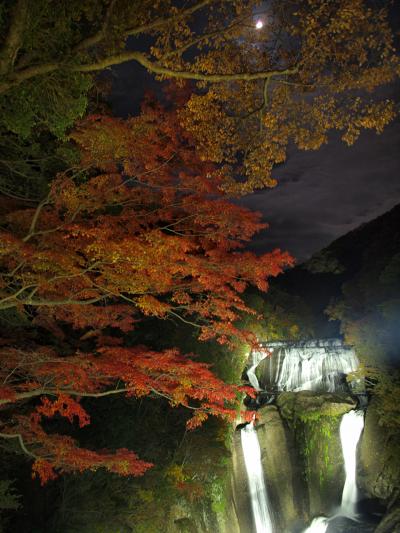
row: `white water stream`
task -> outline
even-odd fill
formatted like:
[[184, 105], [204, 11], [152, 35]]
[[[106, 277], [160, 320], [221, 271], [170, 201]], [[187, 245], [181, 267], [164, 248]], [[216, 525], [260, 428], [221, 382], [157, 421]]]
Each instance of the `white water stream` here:
[[[267, 383], [279, 390], [297, 391], [306, 390], [340, 392], [342, 388], [342, 376], [356, 370], [359, 364], [353, 349], [345, 346], [337, 339], [327, 339], [294, 343], [278, 342], [264, 343], [263, 347], [274, 353], [265, 369]], [[345, 471], [345, 482], [342, 495], [341, 506], [336, 514], [330, 517], [317, 517], [303, 533], [325, 533], [331, 520], [338, 516], [345, 516], [351, 519], [356, 519], [357, 488], [356, 481], [356, 450], [364, 424], [364, 412], [353, 410], [343, 415], [340, 426], [340, 434]], [[273, 529], [262, 467], [258, 438], [252, 422], [241, 431], [241, 439], [249, 486], [256, 533], [273, 533]], [[267, 355], [268, 351], [262, 349], [252, 351], [251, 365], [247, 372], [249, 381], [257, 392], [262, 390], [255, 372], [258, 365]]]
[[[353, 348], [344, 345], [340, 339], [325, 339], [293, 342], [276, 341], [263, 343], [262, 346], [273, 354], [269, 359], [269, 364], [264, 366], [260, 382], [279, 391], [292, 391], [311, 390], [316, 391], [339, 392], [343, 389], [342, 381], [344, 375], [354, 371], [358, 368], [359, 362]], [[249, 374], [249, 380], [256, 390], [260, 390], [259, 384], [255, 374], [255, 368], [265, 357], [265, 350], [252, 351], [252, 365], [248, 372], [256, 379], [257, 388], [253, 383]]]
[[255, 526], [256, 528], [256, 533], [273, 533], [272, 521], [268, 504], [268, 498], [264, 480], [264, 475], [261, 460], [261, 454], [257, 435], [252, 421], [241, 430], [241, 440], [245, 463], [249, 484], [251, 502]]
[[329, 525], [329, 521], [339, 516], [344, 516], [354, 520], [357, 515], [356, 510], [356, 506], [358, 499], [358, 494], [356, 480], [356, 467], [357, 447], [364, 425], [364, 411], [360, 410], [353, 410], [343, 415], [340, 426], [340, 434], [345, 472], [345, 482], [342, 494], [341, 506], [336, 514], [330, 518], [320, 517], [315, 518], [309, 527], [302, 533], [325, 533]]
[[303, 533], [325, 533], [327, 529], [328, 525], [329, 519], [328, 519], [324, 517], [316, 517], [311, 524]]
[[343, 415], [340, 427], [340, 435], [344, 460], [344, 464], [346, 476], [342, 497], [341, 506], [339, 514], [351, 518], [356, 517], [356, 505], [358, 497], [357, 493], [356, 474], [356, 459], [357, 445], [361, 435], [364, 425], [364, 412], [359, 410], [353, 410]]
[[253, 388], [257, 391], [261, 391], [257, 377], [255, 373], [255, 370], [260, 362], [268, 356], [268, 352], [264, 350], [262, 351], [252, 351], [251, 355], [252, 359], [252, 363], [251, 367], [247, 370], [247, 374], [249, 381]]

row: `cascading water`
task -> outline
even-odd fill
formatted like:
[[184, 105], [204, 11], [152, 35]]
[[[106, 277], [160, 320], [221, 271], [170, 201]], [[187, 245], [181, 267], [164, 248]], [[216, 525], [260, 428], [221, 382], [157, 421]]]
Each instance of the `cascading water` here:
[[[359, 362], [352, 348], [344, 345], [340, 339], [326, 339], [319, 340], [292, 342], [270, 342], [262, 343], [262, 347], [273, 353], [268, 362], [261, 362], [265, 357], [265, 351], [256, 351], [252, 353], [252, 365], [251, 370], [255, 377], [255, 369], [260, 362], [261, 376], [260, 379], [261, 387], [283, 391], [298, 391], [305, 390], [333, 392], [344, 392], [348, 389], [344, 383], [343, 376], [356, 370], [359, 366]], [[258, 358], [259, 363], [255, 364]]]
[[339, 514], [353, 519], [356, 515], [357, 492], [356, 477], [356, 457], [357, 447], [364, 425], [364, 412], [359, 410], [353, 410], [343, 415], [340, 427], [340, 435], [344, 460], [344, 464], [346, 476], [342, 497], [341, 506]]
[[[252, 351], [249, 368], [247, 372], [249, 381], [257, 392], [291, 391], [296, 392], [306, 390], [318, 392], [346, 393], [350, 392], [343, 376], [358, 369], [359, 362], [352, 348], [344, 345], [339, 338], [298, 342], [275, 342], [261, 343], [261, 349]], [[356, 481], [356, 449], [363, 427], [363, 411], [351, 411], [343, 416], [340, 427], [340, 432], [346, 477], [340, 510], [332, 517], [317, 517], [303, 533], [325, 533], [330, 521], [340, 516], [352, 519], [356, 517], [357, 490]], [[250, 491], [252, 508], [256, 533], [273, 533], [273, 528], [260, 455], [260, 448], [254, 424], [250, 423], [241, 432], [241, 440]], [[362, 381], [358, 386], [362, 393], [363, 387]], [[273, 355], [266, 359], [269, 352]]]
[[250, 491], [251, 503], [256, 531], [256, 533], [273, 533], [273, 529], [270, 511], [268, 504], [268, 498], [264, 480], [264, 475], [261, 460], [261, 454], [257, 434], [252, 421], [241, 430], [241, 440]]
[[303, 533], [325, 533], [329, 524], [329, 519], [328, 519], [324, 517], [316, 517], [311, 524]]
[[345, 482], [342, 494], [341, 506], [336, 514], [332, 518], [319, 517], [315, 518], [311, 524], [303, 533], [325, 533], [329, 525], [329, 521], [339, 516], [344, 516], [351, 519], [356, 519], [356, 505], [358, 500], [358, 496], [356, 480], [356, 467], [357, 447], [364, 425], [364, 411], [360, 410], [353, 410], [343, 415], [340, 426], [340, 436], [344, 461], [345, 475]]
[[247, 370], [247, 374], [249, 381], [253, 388], [257, 391], [261, 390], [256, 374], [255, 375], [255, 370], [261, 361], [267, 357], [268, 352], [264, 350], [262, 351], [251, 351], [252, 362], [251, 367]]

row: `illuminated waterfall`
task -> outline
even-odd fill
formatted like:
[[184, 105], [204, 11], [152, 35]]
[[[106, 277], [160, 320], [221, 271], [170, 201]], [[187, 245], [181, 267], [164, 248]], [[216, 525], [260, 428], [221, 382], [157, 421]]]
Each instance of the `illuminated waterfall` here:
[[260, 362], [267, 357], [268, 353], [267, 351], [252, 351], [251, 355], [252, 361], [251, 367], [247, 370], [247, 374], [249, 381], [253, 388], [257, 391], [261, 391], [258, 380], [255, 373], [255, 370]]
[[[346, 387], [343, 380], [343, 376], [356, 370], [359, 366], [359, 362], [352, 348], [344, 345], [340, 339], [326, 339], [320, 340], [289, 342], [270, 342], [262, 343], [262, 347], [267, 349], [273, 353], [268, 362], [264, 361], [260, 364], [259, 380], [262, 388], [273, 389], [280, 391], [299, 391], [304, 390], [334, 392], [344, 391]], [[253, 361], [252, 371], [255, 371], [254, 365], [258, 355], [260, 363], [265, 357], [265, 352], [261, 351], [252, 353]]]
[[[261, 349], [252, 351], [247, 372], [249, 381], [257, 393], [264, 390], [273, 394], [279, 391], [291, 391], [296, 392], [306, 390], [318, 392], [343, 392], [348, 394], [349, 390], [344, 376], [358, 369], [359, 362], [352, 348], [344, 345], [340, 338], [319, 340], [292, 342], [261, 342]], [[356, 513], [357, 494], [356, 477], [356, 449], [363, 427], [363, 411], [351, 411], [343, 416], [340, 426], [340, 434], [346, 475], [340, 510], [332, 517], [316, 517], [304, 533], [325, 533], [328, 528], [329, 522], [339, 516], [344, 516], [355, 519]], [[241, 431], [241, 441], [249, 484], [256, 533], [273, 533], [273, 529], [262, 467], [258, 438], [252, 422]], [[363, 391], [361, 382], [358, 387]], [[268, 353], [273, 354], [267, 358]]]
[[257, 435], [253, 423], [250, 423], [241, 430], [241, 440], [245, 463], [250, 491], [250, 495], [256, 533], [273, 533], [272, 522], [268, 505], [268, 498], [264, 480], [264, 475], [261, 460], [261, 453]]
[[345, 472], [346, 474], [345, 483], [342, 495], [341, 507], [339, 513], [350, 518], [355, 517], [356, 513], [357, 494], [356, 475], [356, 461], [357, 445], [361, 435], [364, 425], [364, 412], [353, 410], [343, 416], [340, 426], [340, 435], [344, 460]]
[[356, 516], [357, 493], [356, 476], [356, 469], [357, 447], [364, 425], [364, 411], [358, 410], [353, 410], [343, 415], [340, 426], [340, 436], [344, 461], [345, 473], [345, 482], [342, 494], [341, 506], [336, 514], [330, 518], [320, 517], [315, 518], [309, 527], [302, 533], [325, 533], [328, 527], [329, 521], [339, 516], [344, 516], [354, 520]]
[[311, 524], [303, 533], [325, 533], [329, 524], [329, 519], [328, 519], [324, 517], [316, 517]]

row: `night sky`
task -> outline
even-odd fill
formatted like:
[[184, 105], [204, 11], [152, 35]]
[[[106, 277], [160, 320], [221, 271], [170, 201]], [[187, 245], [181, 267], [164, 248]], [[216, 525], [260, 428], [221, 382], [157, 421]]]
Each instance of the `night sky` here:
[[287, 250], [293, 254], [299, 262], [306, 259], [338, 237], [371, 220], [389, 210], [400, 201], [400, 120], [388, 126], [380, 136], [370, 132], [363, 132], [359, 140], [349, 148], [336, 137], [329, 144], [314, 152], [292, 150], [285, 165], [274, 170], [274, 175], [279, 181], [275, 189], [261, 191], [245, 198], [242, 203], [248, 207], [261, 211], [270, 225], [270, 229], [259, 234], [254, 243], [253, 250], [262, 251], [277, 247]]
[[[261, 253], [277, 247], [288, 251], [300, 262], [305, 260], [337, 238], [384, 213], [400, 202], [400, 119], [396, 120], [379, 135], [369, 131], [364, 131], [357, 142], [350, 147], [341, 142], [338, 136], [332, 135], [330, 142], [317, 151], [302, 151], [292, 148], [285, 164], [275, 169], [273, 174], [278, 180], [277, 188], [259, 191], [240, 200], [241, 205], [260, 211], [271, 227], [256, 236], [251, 246], [251, 250]], [[158, 92], [161, 86], [146, 70], [135, 63], [126, 63], [112, 68], [113, 87], [111, 101], [113, 112], [118, 116], [136, 115], [144, 90], [151, 89]], [[399, 93], [399, 86], [387, 89], [385, 96], [393, 96]]]

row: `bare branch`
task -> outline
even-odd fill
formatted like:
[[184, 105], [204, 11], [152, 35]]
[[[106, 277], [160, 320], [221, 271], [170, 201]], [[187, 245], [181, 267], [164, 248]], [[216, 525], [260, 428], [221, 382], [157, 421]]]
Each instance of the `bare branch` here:
[[25, 305], [36, 306], [50, 306], [50, 307], [54, 306], [75, 305], [87, 305], [95, 303], [100, 301], [106, 298], [105, 294], [100, 296], [84, 300], [75, 300], [71, 299], [59, 300], [28, 300], [24, 302], [18, 302]]
[[128, 29], [124, 32], [126, 36], [131, 36], [154, 30], [167, 25], [171, 23], [176, 22], [183, 19], [188, 17], [194, 13], [198, 11], [204, 7], [214, 2], [216, 0], [204, 0], [189, 8], [181, 10], [178, 14], [172, 16], [167, 18], [161, 18], [154, 21], [134, 28]]
[[196, 37], [182, 46], [171, 51], [163, 55], [161, 59], [164, 60], [174, 56], [183, 54], [185, 51], [207, 39], [218, 36], [220, 37], [225, 35], [235, 28], [241, 25], [245, 20], [250, 17], [247, 16], [240, 19], [229, 25], [223, 29], [219, 29], [208, 33], [205, 33]]
[[[7, 309], [11, 307], [15, 307], [20, 302], [17, 297], [25, 291], [31, 288], [36, 287], [36, 284], [29, 284], [31, 285], [24, 286], [12, 294], [4, 297], [0, 300], [0, 309]], [[11, 300], [15, 300], [15, 301], [8, 304], [4, 302], [7, 302]]]
[[13, 308], [19, 305], [27, 305], [35, 307], [50, 307], [70, 305], [90, 305], [105, 299], [108, 295], [103, 295], [83, 300], [75, 300], [71, 299], [59, 300], [32, 300], [31, 298], [36, 291], [37, 287], [31, 293], [28, 298], [22, 299], [18, 299], [17, 297], [20, 293], [33, 286], [33, 285], [26, 287], [24, 287], [14, 294], [0, 300], [0, 309], [3, 310]]
[[113, 389], [101, 392], [91, 392], [75, 390], [49, 388], [43, 387], [35, 390], [19, 393], [17, 393], [13, 399], [0, 399], [0, 405], [11, 404], [21, 400], [25, 400], [44, 395], [53, 396], [57, 396], [60, 394], [81, 397], [89, 397], [96, 398], [125, 393], [134, 391], [132, 390], [134, 389], [125, 387]]
[[74, 47], [73, 54], [79, 52], [97, 44], [103, 40], [106, 36], [113, 10], [115, 6], [116, 0], [111, 0], [107, 8], [103, 22], [100, 30], [95, 34], [83, 40]]
[[189, 325], [193, 326], [197, 328], [201, 328], [202, 327], [201, 325], [191, 321], [189, 321], [185, 319], [180, 315], [177, 313], [176, 313], [170, 309], [169, 311], [168, 309], [168, 313], [177, 318], [181, 321]]
[[36, 210], [32, 219], [30, 227], [27, 235], [23, 238], [23, 242], [27, 242], [35, 233], [35, 228], [39, 218], [41, 211], [42, 210], [44, 206], [48, 204], [50, 200], [50, 195], [49, 195], [41, 201], [38, 206]]
[[38, 457], [27, 449], [22, 437], [22, 435], [18, 433], [14, 434], [2, 433], [0, 433], [0, 437], [7, 439], [16, 439], [18, 440], [21, 447], [21, 448], [25, 454], [35, 459], [38, 459]]

